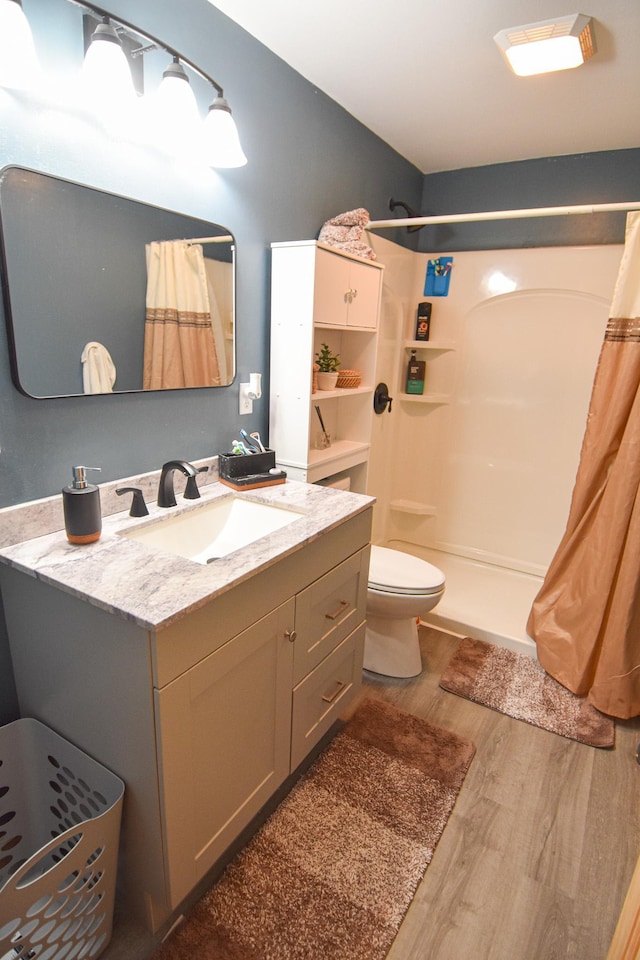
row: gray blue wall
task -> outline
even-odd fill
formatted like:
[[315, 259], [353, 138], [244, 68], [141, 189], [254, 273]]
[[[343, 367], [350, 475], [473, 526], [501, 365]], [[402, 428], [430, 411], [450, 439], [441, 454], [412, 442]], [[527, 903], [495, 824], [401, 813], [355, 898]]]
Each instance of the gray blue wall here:
[[[546, 158], [438, 173], [424, 177], [421, 215], [431, 215], [633, 201], [640, 201], [640, 148], [628, 150]], [[421, 252], [436, 252], [545, 246], [584, 245], [624, 242], [625, 213], [599, 213], [601, 214], [443, 225], [424, 228], [417, 234]], [[399, 236], [407, 235], [406, 227]]]
[[[151, 0], [109, 0], [111, 10], [174, 47], [222, 83], [233, 110], [250, 163], [242, 169], [209, 174], [178, 172], [153, 151], [87, 138], [86, 130], [75, 118], [38, 108], [27, 98], [0, 90], [0, 165], [20, 164], [229, 226], [236, 234], [238, 261], [236, 382], [229, 388], [116, 396], [36, 400], [22, 395], [12, 386], [6, 340], [0, 335], [0, 506], [55, 494], [67, 483], [73, 463], [100, 464], [104, 480], [159, 468], [165, 460], [177, 457], [196, 459], [224, 450], [240, 425], [268, 433], [268, 377], [264, 397], [254, 405], [255, 416], [238, 420], [238, 383], [252, 371], [268, 374], [269, 308], [269, 244], [274, 241], [315, 237], [326, 218], [345, 210], [364, 205], [374, 219], [388, 218], [388, 199], [393, 196], [426, 213], [584, 202], [640, 196], [639, 151], [511, 164], [422, 177], [419, 171], [204, 0], [186, 0], [170, 5]], [[81, 10], [65, 0], [23, 0], [46, 66], [67, 62], [78, 65], [82, 56]], [[404, 229], [384, 232], [390, 238], [426, 250], [464, 249], [474, 245], [500, 247], [539, 242], [527, 226], [494, 226], [451, 231], [430, 239], [425, 230], [409, 236]], [[6, 638], [0, 628], [0, 723], [15, 718], [17, 711]], [[581, 240], [577, 228], [546, 227], [544, 237], [555, 242], [620, 242], [622, 229], [617, 225], [603, 239]], [[206, 109], [206, 91], [199, 90], [201, 108]]]
[[[388, 197], [398, 192], [419, 206], [422, 184], [420, 172], [204, 0], [185, 0], [167, 5], [153, 0], [110, 0], [110, 10], [171, 45], [222, 83], [234, 113], [249, 162], [244, 169], [216, 172], [178, 170], [153, 151], [103, 141], [98, 131], [93, 141], [76, 117], [49, 113], [23, 96], [0, 89], [0, 166], [17, 163], [231, 227], [237, 240], [237, 378], [228, 388], [114, 396], [37, 400], [22, 396], [12, 384], [5, 335], [0, 336], [0, 507], [54, 494], [68, 483], [72, 464], [85, 463], [102, 466], [102, 479], [112, 479], [159, 468], [169, 458], [197, 459], [225, 450], [240, 426], [268, 433], [269, 245], [272, 241], [315, 238], [325, 219], [345, 210], [364, 205], [374, 217], [386, 216]], [[81, 9], [63, 0], [23, 0], [45, 66], [68, 62], [79, 66], [82, 56]], [[17, 710], [5, 634], [0, 629], [0, 723], [16, 718]], [[254, 371], [265, 373], [263, 400], [254, 403], [254, 416], [238, 420], [238, 383]], [[207, 86], [194, 83], [203, 113], [211, 99]]]

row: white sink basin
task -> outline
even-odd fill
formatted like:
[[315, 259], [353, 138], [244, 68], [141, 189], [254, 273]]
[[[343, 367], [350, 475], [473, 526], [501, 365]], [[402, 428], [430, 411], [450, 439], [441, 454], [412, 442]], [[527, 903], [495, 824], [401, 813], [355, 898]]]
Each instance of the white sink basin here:
[[155, 522], [126, 532], [124, 536], [155, 548], [170, 552], [202, 564], [210, 563], [288, 525], [305, 514], [289, 509], [248, 500], [231, 495], [173, 517]]

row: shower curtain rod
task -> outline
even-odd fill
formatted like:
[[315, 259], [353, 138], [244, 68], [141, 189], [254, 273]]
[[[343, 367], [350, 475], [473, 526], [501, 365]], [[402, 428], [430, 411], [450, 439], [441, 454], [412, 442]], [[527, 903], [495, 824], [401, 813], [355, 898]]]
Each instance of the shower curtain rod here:
[[366, 229], [371, 230], [381, 228], [388, 228], [402, 226], [421, 226], [439, 224], [542, 217], [636, 210], [640, 210], [640, 201], [630, 202], [606, 203], [591, 205], [586, 205], [547, 207], [486, 212], [418, 217], [409, 217], [371, 221], [366, 225]]
[[229, 235], [221, 235], [214, 237], [208, 237], [184, 239], [184, 242], [190, 245], [192, 244], [199, 243], [203, 244], [212, 243], [230, 242], [233, 240], [233, 236]]

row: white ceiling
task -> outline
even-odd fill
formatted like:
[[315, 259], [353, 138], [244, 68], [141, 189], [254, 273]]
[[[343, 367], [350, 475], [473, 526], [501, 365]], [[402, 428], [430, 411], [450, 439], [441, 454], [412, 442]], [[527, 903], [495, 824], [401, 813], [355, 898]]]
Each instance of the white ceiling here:
[[564, 0], [431, 0], [211, 0], [212, 3], [426, 173], [534, 158], [640, 146], [640, 0], [587, 0], [579, 11], [593, 18], [597, 52], [583, 67], [544, 76], [519, 78], [510, 72], [493, 38], [500, 29], [579, 12]]

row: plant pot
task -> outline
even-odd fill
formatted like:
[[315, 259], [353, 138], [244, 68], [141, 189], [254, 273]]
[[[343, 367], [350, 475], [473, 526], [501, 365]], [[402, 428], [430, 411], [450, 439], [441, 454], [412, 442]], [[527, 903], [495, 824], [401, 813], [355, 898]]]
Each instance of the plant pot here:
[[339, 372], [318, 372], [317, 374], [318, 386], [319, 390], [332, 390], [336, 388]]

